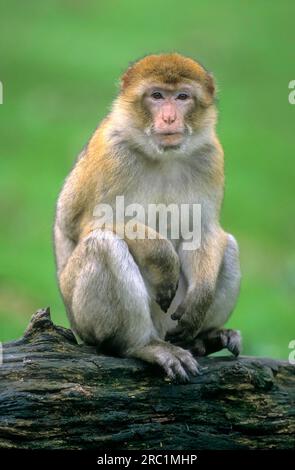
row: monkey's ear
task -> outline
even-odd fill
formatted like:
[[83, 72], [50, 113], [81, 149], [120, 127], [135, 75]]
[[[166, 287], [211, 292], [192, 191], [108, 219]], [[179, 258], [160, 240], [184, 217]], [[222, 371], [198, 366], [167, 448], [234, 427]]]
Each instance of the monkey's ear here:
[[213, 97], [215, 96], [216, 90], [215, 81], [212, 73], [211, 72], [207, 72], [205, 81], [205, 85], [209, 94]]
[[125, 71], [121, 77], [120, 83], [120, 87], [121, 91], [125, 91], [126, 89], [130, 84], [132, 80], [133, 77], [134, 79], [134, 63], [136, 62], [131, 62], [127, 70]]

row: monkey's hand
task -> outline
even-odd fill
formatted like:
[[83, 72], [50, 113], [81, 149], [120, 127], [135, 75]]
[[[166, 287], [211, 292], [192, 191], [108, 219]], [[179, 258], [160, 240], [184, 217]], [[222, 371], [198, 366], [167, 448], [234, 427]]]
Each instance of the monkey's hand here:
[[178, 285], [180, 273], [180, 262], [179, 257], [171, 241], [161, 235], [150, 227], [137, 223], [137, 227], [141, 228], [142, 233], [145, 233], [145, 238], [130, 238], [125, 236], [125, 240], [132, 255], [149, 287], [152, 299], [157, 302], [163, 311], [167, 311], [175, 295]]
[[166, 240], [150, 240], [152, 248], [150, 253], [144, 266], [144, 270], [145, 276], [148, 280], [153, 292], [154, 298], [164, 312], [166, 313], [177, 291], [180, 273], [180, 264], [178, 256], [170, 241]]
[[178, 324], [172, 331], [167, 334], [167, 339], [174, 343], [184, 343], [192, 341], [198, 334], [203, 324], [207, 311], [213, 300], [213, 293], [211, 290], [205, 289], [199, 289], [198, 292], [192, 291], [188, 293], [183, 301], [171, 317], [174, 320], [178, 320]]
[[159, 287], [156, 296], [156, 302], [160, 305], [161, 309], [166, 313], [169, 308], [171, 303], [176, 293], [178, 286], [178, 278], [176, 282], [171, 282], [167, 284], [165, 284]]

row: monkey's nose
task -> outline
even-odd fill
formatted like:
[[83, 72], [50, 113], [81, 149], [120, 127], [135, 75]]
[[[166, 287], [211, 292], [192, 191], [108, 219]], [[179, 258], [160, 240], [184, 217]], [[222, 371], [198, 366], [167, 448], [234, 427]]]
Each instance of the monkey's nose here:
[[176, 119], [176, 114], [174, 113], [171, 113], [167, 114], [163, 114], [162, 118], [165, 123], [166, 124], [170, 125], [174, 123]]
[[165, 123], [169, 125], [174, 123], [177, 117], [177, 114], [174, 106], [173, 106], [169, 103], [168, 105], [168, 103], [164, 105], [162, 109], [162, 119]]

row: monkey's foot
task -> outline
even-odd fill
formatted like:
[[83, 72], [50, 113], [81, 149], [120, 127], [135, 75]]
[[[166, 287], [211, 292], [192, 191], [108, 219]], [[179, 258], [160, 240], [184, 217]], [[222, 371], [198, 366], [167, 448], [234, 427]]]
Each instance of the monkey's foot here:
[[174, 345], [165, 342], [161, 340], [154, 340], [153, 342], [132, 353], [132, 356], [139, 358], [145, 361], [159, 365], [165, 372], [168, 378], [176, 382], [185, 383], [190, 381], [190, 375], [196, 375], [200, 373], [197, 361], [193, 356], [190, 351], [186, 350]]
[[196, 375], [199, 373], [198, 363], [197, 362], [189, 351], [176, 346], [171, 347], [169, 344], [169, 348], [162, 348], [155, 354], [156, 361], [164, 370], [169, 378], [174, 381], [182, 383], [188, 382], [190, 381], [189, 374]]
[[240, 332], [236, 330], [228, 329], [215, 329], [200, 334], [194, 341], [193, 345], [189, 348], [195, 356], [203, 356], [219, 351], [223, 349], [228, 349], [233, 355], [237, 356], [241, 353], [242, 340]]
[[238, 330], [226, 329], [214, 329], [204, 332], [200, 333], [194, 340], [186, 343], [182, 342], [177, 344], [190, 350], [194, 356], [198, 357], [203, 356], [219, 351], [223, 349], [228, 349], [233, 355], [237, 356], [240, 354], [242, 345], [242, 339], [241, 334]]

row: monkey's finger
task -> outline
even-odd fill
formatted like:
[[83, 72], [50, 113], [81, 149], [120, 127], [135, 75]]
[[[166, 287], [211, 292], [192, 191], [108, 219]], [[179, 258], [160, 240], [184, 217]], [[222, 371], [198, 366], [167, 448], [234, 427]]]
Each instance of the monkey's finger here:
[[181, 308], [177, 308], [177, 309], [171, 316], [171, 317], [173, 320], [177, 320], [181, 319], [184, 313], [185, 313], [183, 309]]

